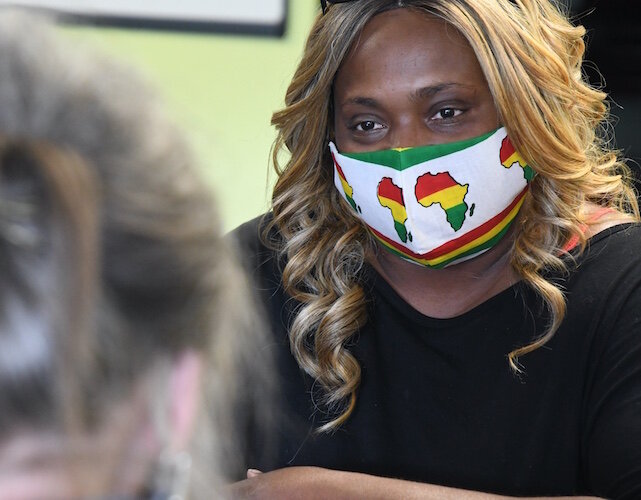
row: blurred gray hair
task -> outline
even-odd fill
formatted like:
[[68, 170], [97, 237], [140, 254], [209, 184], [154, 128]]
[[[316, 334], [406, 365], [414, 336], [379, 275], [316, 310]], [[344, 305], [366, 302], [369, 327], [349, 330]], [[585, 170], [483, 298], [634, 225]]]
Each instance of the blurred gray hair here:
[[102, 412], [111, 401], [125, 396], [140, 376], [188, 347], [201, 351], [207, 360], [206, 397], [212, 419], [201, 431], [211, 430], [209, 438], [200, 434], [197, 441], [207, 449], [200, 454], [202, 488], [216, 470], [222, 471], [221, 452], [226, 464], [233, 463], [231, 449], [241, 436], [232, 432], [233, 410], [242, 407], [251, 412], [269, 392], [269, 368], [257, 351], [262, 336], [244, 278], [222, 238], [210, 193], [198, 175], [189, 149], [180, 132], [171, 124], [153, 91], [127, 68], [54, 32], [49, 23], [18, 12], [0, 9], [0, 273], [0, 439], [7, 439], [16, 427], [62, 427], [69, 419], [85, 426], [99, 425]]

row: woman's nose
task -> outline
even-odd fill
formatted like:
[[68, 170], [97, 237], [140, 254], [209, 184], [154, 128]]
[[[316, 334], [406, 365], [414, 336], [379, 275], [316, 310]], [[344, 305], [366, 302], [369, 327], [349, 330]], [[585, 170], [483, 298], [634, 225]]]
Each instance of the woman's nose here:
[[405, 117], [397, 121], [393, 126], [391, 137], [391, 148], [405, 148], [429, 145], [434, 144], [436, 139], [434, 132], [427, 127], [422, 117]]

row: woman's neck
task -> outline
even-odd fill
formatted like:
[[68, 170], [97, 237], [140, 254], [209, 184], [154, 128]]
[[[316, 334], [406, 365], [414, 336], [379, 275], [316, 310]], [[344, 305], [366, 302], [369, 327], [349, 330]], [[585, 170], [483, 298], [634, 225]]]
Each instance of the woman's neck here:
[[467, 261], [442, 269], [434, 269], [418, 266], [382, 250], [369, 260], [374, 268], [407, 303], [423, 314], [435, 318], [450, 318], [458, 316], [470, 310], [511, 286], [520, 279], [510, 264], [510, 257], [513, 240], [513, 235], [511, 230], [495, 247], [479, 256]]

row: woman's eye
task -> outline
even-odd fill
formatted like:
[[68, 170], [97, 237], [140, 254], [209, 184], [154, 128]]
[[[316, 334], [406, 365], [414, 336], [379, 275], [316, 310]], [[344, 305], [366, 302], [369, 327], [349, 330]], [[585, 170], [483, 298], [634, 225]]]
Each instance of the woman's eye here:
[[357, 123], [354, 128], [354, 129], [358, 131], [362, 131], [365, 132], [379, 129], [383, 127], [380, 123], [374, 121], [368, 120]]
[[462, 110], [454, 108], [443, 108], [436, 113], [432, 118], [436, 120], [445, 120], [454, 118], [458, 116], [462, 113]]

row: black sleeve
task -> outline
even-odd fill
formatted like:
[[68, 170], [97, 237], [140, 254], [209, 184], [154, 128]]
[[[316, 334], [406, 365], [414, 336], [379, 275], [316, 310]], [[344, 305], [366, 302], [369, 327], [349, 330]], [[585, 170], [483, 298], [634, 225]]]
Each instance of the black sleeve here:
[[639, 245], [633, 245], [613, 260], [618, 279], [612, 282], [604, 279], [604, 285], [610, 298], [605, 302], [602, 323], [599, 328], [603, 335], [593, 348], [592, 369], [588, 390], [583, 449], [589, 491], [608, 498], [625, 499], [641, 499], [641, 262]]
[[[246, 387], [238, 396], [237, 406], [234, 410], [234, 424], [239, 435], [237, 446], [240, 456], [237, 460], [229, 460], [227, 475], [231, 480], [241, 480], [246, 478], [246, 469], [251, 468], [260, 468], [272, 451], [274, 445], [272, 437], [276, 423], [276, 398], [279, 393], [273, 365], [274, 359], [270, 356], [273, 333], [270, 328], [270, 323], [265, 306], [262, 290], [263, 270], [270, 267], [273, 254], [262, 245], [260, 236], [266, 216], [260, 216], [243, 224], [226, 235], [227, 239], [235, 254], [237, 261], [241, 263], [250, 284], [251, 297], [246, 301], [255, 309], [255, 313], [260, 320], [259, 324], [263, 334], [259, 345], [254, 346], [253, 354], [257, 356], [250, 360], [251, 367], [248, 369], [252, 387]], [[256, 376], [265, 376], [260, 381]]]
[[265, 216], [260, 216], [245, 223], [239, 226], [226, 236], [237, 253], [237, 258], [242, 264], [246, 271], [252, 273], [260, 254], [264, 251], [261, 244], [261, 233], [264, 222], [266, 221]]

